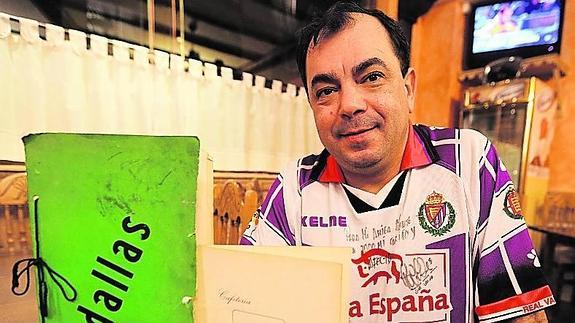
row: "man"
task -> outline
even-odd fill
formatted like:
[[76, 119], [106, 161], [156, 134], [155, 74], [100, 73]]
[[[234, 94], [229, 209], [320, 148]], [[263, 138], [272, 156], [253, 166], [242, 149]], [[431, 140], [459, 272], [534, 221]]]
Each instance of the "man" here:
[[408, 67], [409, 51], [407, 42], [396, 23], [379, 11], [366, 10], [351, 3], [337, 3], [320, 18], [302, 30], [298, 50], [298, 64], [314, 115], [319, 136], [326, 149], [319, 155], [308, 156], [295, 162], [279, 175], [242, 238], [241, 244], [332, 246], [348, 246], [352, 248], [349, 314], [350, 322], [492, 322], [520, 317], [515, 322], [546, 322], [545, 314], [540, 309], [555, 302], [543, 277], [524, 222], [510, 178], [494, 149], [484, 136], [472, 130], [440, 129], [410, 124], [409, 115], [414, 105], [415, 71]]
[[493, 25], [489, 26], [489, 30], [491, 35], [496, 35], [505, 32], [510, 32], [518, 30], [517, 22], [513, 18], [513, 9], [511, 8], [511, 4], [506, 4], [501, 4], [500, 8], [497, 14], [493, 19]]

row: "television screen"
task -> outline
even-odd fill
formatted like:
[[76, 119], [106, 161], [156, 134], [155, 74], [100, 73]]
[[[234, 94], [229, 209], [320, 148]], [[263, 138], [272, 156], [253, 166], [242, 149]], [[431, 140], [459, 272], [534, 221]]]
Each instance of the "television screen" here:
[[472, 47], [472, 53], [476, 54], [532, 46], [547, 46], [547, 52], [555, 51], [553, 44], [557, 44], [560, 39], [561, 5], [561, 0], [515, 0], [486, 5], [482, 5], [475, 8], [474, 13]]

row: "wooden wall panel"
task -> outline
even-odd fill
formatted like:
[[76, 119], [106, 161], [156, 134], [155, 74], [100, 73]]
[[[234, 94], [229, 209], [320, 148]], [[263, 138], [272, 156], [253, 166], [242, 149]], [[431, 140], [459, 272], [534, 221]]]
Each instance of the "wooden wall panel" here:
[[376, 0], [375, 3], [375, 8], [380, 10], [387, 14], [389, 16], [395, 19], [399, 19], [398, 18], [399, 0]]
[[453, 109], [461, 97], [461, 87], [457, 78], [462, 71], [463, 39], [465, 24], [465, 19], [462, 0], [439, 0], [432, 8], [413, 25], [412, 34], [411, 66], [417, 71], [415, 108], [412, 117], [413, 122], [437, 126], [454, 126]]
[[565, 191], [575, 192], [575, 177], [572, 175], [575, 168], [575, 137], [573, 134], [573, 125], [575, 125], [575, 67], [572, 62], [575, 62], [575, 43], [571, 40], [575, 39], [575, 3], [572, 1], [566, 1], [566, 9], [564, 17], [564, 26], [562, 38], [561, 59], [568, 69], [566, 77], [560, 81], [560, 110], [557, 116], [556, 121], [555, 133], [551, 148], [551, 153], [549, 158], [550, 170], [550, 176], [549, 191]]
[[[439, 126], [450, 126], [456, 124], [454, 109], [460, 103], [462, 87], [458, 81], [458, 77], [462, 70], [462, 60], [464, 49], [465, 25], [464, 0], [438, 0], [428, 13], [419, 18], [412, 31], [412, 57], [411, 64], [417, 72], [416, 97], [415, 111], [412, 116], [413, 122]], [[575, 166], [575, 136], [571, 134], [575, 118], [575, 68], [571, 62], [575, 62], [575, 46], [570, 40], [575, 39], [575, 4], [567, 0], [565, 10], [561, 55], [561, 59], [567, 68], [567, 76], [559, 82], [560, 99], [561, 109], [556, 119], [555, 135], [550, 156], [550, 178], [549, 191], [575, 191], [575, 177], [570, 175]]]

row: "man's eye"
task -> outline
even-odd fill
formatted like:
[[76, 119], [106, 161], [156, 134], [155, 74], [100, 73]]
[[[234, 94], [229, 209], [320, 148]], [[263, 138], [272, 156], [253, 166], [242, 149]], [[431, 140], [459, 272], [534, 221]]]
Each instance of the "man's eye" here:
[[317, 98], [321, 98], [323, 96], [328, 96], [336, 91], [332, 88], [325, 88], [327, 89], [322, 89], [316, 92], [316, 96]]
[[376, 72], [369, 74], [366, 78], [365, 76], [364, 82], [374, 82], [380, 79], [381, 78], [383, 78], [383, 76], [382, 74], [378, 72]]

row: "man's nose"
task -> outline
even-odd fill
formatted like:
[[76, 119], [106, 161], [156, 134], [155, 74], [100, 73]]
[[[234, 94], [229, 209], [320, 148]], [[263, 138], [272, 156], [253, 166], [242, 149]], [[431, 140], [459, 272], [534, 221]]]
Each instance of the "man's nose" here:
[[352, 85], [353, 86], [342, 87], [340, 91], [340, 107], [339, 111], [341, 116], [351, 118], [355, 115], [359, 114], [365, 111], [367, 108], [365, 100], [362, 96], [360, 91], [356, 87]]

